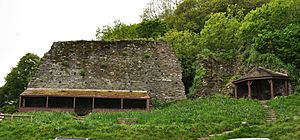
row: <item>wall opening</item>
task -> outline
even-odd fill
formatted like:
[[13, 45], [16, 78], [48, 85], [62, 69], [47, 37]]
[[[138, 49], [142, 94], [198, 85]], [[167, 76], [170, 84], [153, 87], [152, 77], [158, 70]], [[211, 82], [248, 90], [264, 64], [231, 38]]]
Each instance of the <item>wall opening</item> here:
[[95, 102], [94, 107], [96, 108], [111, 109], [121, 109], [121, 99], [109, 99], [95, 98]]
[[91, 112], [92, 112], [92, 98], [76, 98], [75, 107], [75, 113], [77, 113], [79, 115], [85, 115]]
[[51, 108], [73, 108], [73, 104], [74, 98], [70, 97], [48, 97], [48, 107]]
[[123, 108], [126, 109], [146, 109], [147, 107], [147, 101], [144, 99], [124, 99], [123, 102]]
[[24, 97], [25, 101], [25, 107], [46, 107], [46, 97]]
[[252, 98], [263, 100], [267, 100], [271, 98], [270, 87], [269, 82], [268, 84], [268, 80], [254, 80], [251, 85], [252, 94]]
[[241, 83], [240, 83], [236, 86], [238, 86], [237, 92], [238, 90], [238, 97], [244, 97], [244, 98], [248, 97], [248, 89], [247, 82], [243, 82]]

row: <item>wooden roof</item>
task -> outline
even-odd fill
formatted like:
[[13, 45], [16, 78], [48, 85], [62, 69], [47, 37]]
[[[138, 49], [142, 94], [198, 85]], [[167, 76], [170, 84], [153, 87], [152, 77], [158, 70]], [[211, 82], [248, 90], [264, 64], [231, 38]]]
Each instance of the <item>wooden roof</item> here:
[[232, 82], [232, 83], [236, 84], [242, 82], [252, 80], [269, 79], [288, 79], [288, 75], [283, 73], [272, 71], [272, 70], [260, 67], [258, 67], [258, 68], [252, 71], [248, 74], [239, 79]]
[[143, 99], [149, 99], [150, 97], [147, 91], [140, 91], [120, 90], [107, 90], [87, 89], [64, 89], [44, 88], [28, 88], [28, 89], [24, 91], [21, 95], [22, 96], [46, 96], [65, 97], [89, 97], [108, 98], [124, 98]]

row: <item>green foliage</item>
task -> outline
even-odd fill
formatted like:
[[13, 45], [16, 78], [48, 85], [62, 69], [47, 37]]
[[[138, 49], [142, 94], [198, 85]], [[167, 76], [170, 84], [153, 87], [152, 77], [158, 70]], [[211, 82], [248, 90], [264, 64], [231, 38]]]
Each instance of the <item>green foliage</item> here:
[[298, 68], [300, 68], [300, 53], [299, 55], [300, 49], [300, 25], [290, 24], [285, 29], [281, 30], [276, 30], [272, 32], [272, 31], [262, 34], [259, 35], [255, 42], [254, 46], [259, 52], [264, 53], [271, 53], [278, 57], [281, 60], [286, 63], [288, 63], [294, 65]]
[[99, 40], [116, 40], [133, 39], [138, 38], [138, 35], [136, 31], [137, 26], [136, 24], [128, 25], [124, 24], [117, 20], [118, 21], [115, 21], [113, 26], [108, 26], [108, 25], [101, 28], [98, 28], [96, 32], [96, 38]]
[[166, 23], [163, 21], [159, 19], [155, 19], [147, 20], [149, 19], [144, 19], [141, 23], [137, 24], [127, 25], [119, 21], [115, 21], [115, 25], [113, 26], [104, 26], [102, 29], [100, 28], [97, 29], [96, 34], [97, 39], [102, 40], [117, 40], [136, 39], [156, 39], [164, 35], [169, 29]]
[[86, 71], [83, 69], [81, 69], [79, 73], [80, 76], [84, 77], [86, 75]]
[[169, 16], [173, 13], [177, 6], [182, 0], [150, 0], [150, 1], [146, 6], [144, 9], [143, 14], [141, 16], [142, 19], [153, 19], [160, 18], [162, 19]]
[[145, 51], [144, 54], [145, 59], [146, 58], [150, 58], [152, 55], [153, 54], [149, 51]]
[[[227, 0], [212, 0], [214, 1], [208, 0], [186, 0], [179, 4], [173, 15], [166, 18], [167, 23], [169, 24], [171, 28], [174, 28], [180, 31], [185, 30], [189, 30], [198, 33], [203, 29], [205, 23], [209, 18], [210, 15], [214, 13], [222, 12], [226, 12], [228, 7], [229, 6], [233, 5], [238, 9], [243, 10], [244, 14], [246, 14], [251, 10], [261, 6], [263, 4], [269, 2], [269, 0], [263, 0], [259, 1], [255, 0], [241, 0], [237, 1]], [[238, 13], [233, 13], [234, 15]], [[235, 10], [238, 11], [240, 10]]]
[[160, 37], [164, 35], [169, 29], [166, 23], [163, 21], [159, 19], [147, 20], [149, 19], [144, 19], [142, 22], [137, 25], [136, 31], [139, 37], [142, 38], [151, 38], [155, 39]]
[[170, 31], [166, 33], [163, 39], [169, 43], [173, 48], [176, 54], [176, 55], [181, 63], [181, 67], [183, 68], [183, 77], [182, 79], [185, 85], [186, 90], [187, 92], [189, 88], [192, 84], [195, 74], [195, 72], [196, 68], [194, 66], [199, 48], [198, 49], [198, 45], [199, 35], [188, 31], [182, 31], [170, 30]]
[[[40, 63], [40, 58], [36, 55], [35, 54], [27, 53], [26, 55], [21, 58], [16, 67], [12, 68], [11, 72], [5, 77], [5, 85], [1, 88], [0, 93], [0, 107], [3, 107], [4, 105], [8, 105], [3, 108], [3, 109], [9, 112], [16, 109], [18, 102], [19, 96], [26, 88], [28, 83], [31, 79], [38, 69], [41, 62]], [[11, 105], [14, 105], [15, 109], [13, 109]]]
[[240, 41], [245, 45], [239, 50], [244, 50], [243, 55], [241, 59], [245, 67], [262, 66], [276, 70], [285, 69], [289, 71], [291, 79], [293, 86], [297, 87], [300, 83], [298, 79], [300, 75], [299, 67], [300, 61], [300, 56], [298, 52], [300, 51], [300, 42], [299, 38], [300, 34], [300, 29], [299, 25], [300, 21], [300, 1], [298, 0], [285, 1], [281, 0], [272, 0], [271, 2], [253, 11], [246, 15], [244, 20], [239, 29], [238, 34]]
[[239, 46], [239, 42], [235, 35], [240, 25], [239, 21], [235, 17], [227, 16], [226, 17], [226, 13], [215, 13], [210, 16], [209, 20], [207, 20], [203, 29], [201, 30], [200, 35], [200, 44], [202, 48], [207, 48], [211, 50], [211, 51], [215, 53], [222, 58], [228, 60], [232, 60], [236, 55], [236, 50], [237, 50]]
[[285, 28], [289, 25], [293, 23], [298, 23], [300, 18], [299, 17], [300, 13], [299, 8], [299, 0], [293, 0], [289, 1], [281, 0], [272, 0], [271, 2], [253, 11], [246, 15], [244, 20], [239, 31], [239, 35], [246, 45], [248, 45], [254, 43], [256, 38], [264, 34], [267, 34], [275, 30], [281, 30]]
[[154, 97], [154, 98], [151, 99], [151, 103], [154, 108], [157, 108], [163, 106], [164, 103], [158, 99]]
[[7, 104], [1, 107], [1, 111], [5, 112], [6, 113], [11, 114], [17, 112], [18, 110], [16, 106], [16, 105], [11, 104]]
[[269, 101], [268, 104], [270, 106], [274, 109], [277, 115], [277, 120], [275, 123], [254, 125], [252, 126], [247, 126], [236, 129], [233, 133], [223, 135], [223, 136], [212, 138], [215, 140], [227, 139], [241, 137], [264, 137], [269, 138], [273, 140], [298, 140], [300, 137], [300, 97], [299, 93], [296, 93], [292, 95], [287, 97], [277, 97], [274, 99]]
[[62, 64], [63, 66], [68, 67], [69, 67], [70, 64], [68, 60], [64, 60]]
[[193, 85], [190, 87], [188, 96], [191, 97], [196, 93], [201, 86], [203, 81], [203, 77], [204, 78], [206, 74], [206, 70], [203, 66], [199, 66], [196, 71], [196, 73], [193, 81]]
[[[50, 113], [44, 112], [26, 113], [34, 116], [33, 122], [16, 120], [10, 122], [9, 120], [1, 122], [0, 129], [0, 135], [1, 139], [52, 139], [59, 136], [66, 137], [87, 137], [99, 139], [182, 139], [196, 139], [200, 137], [208, 136], [210, 134], [219, 133], [225, 130], [229, 130], [241, 127], [241, 121], [247, 121], [250, 125], [261, 124], [264, 117], [263, 109], [257, 101], [244, 99], [232, 99], [227, 97], [215, 96], [206, 98], [194, 100], [185, 100], [170, 104], [166, 107], [157, 109], [147, 112], [132, 112], [98, 113], [91, 113], [82, 121], [77, 121], [73, 119], [73, 116], [67, 113]], [[117, 118], [138, 118], [138, 124], [130, 125], [125, 125], [117, 124]]]
[[280, 118], [280, 121], [284, 121], [296, 119], [298, 118], [300, 121], [300, 94], [295, 93], [287, 97], [283, 96], [284, 97], [277, 97], [273, 100], [269, 101], [268, 104], [269, 105], [273, 108], [276, 109], [276, 113], [279, 120]]

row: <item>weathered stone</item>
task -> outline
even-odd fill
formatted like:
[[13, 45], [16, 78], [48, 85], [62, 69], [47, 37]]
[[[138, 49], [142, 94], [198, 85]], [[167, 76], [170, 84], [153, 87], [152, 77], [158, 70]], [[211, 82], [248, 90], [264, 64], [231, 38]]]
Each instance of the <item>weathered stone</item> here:
[[38, 71], [29, 84], [28, 88], [56, 88], [79, 89], [92, 89], [115, 90], [144, 90], [149, 92], [151, 98], [156, 98], [162, 101], [167, 102], [186, 98], [182, 81], [182, 71], [179, 62], [170, 46], [164, 42], [142, 41], [117, 41], [113, 42], [97, 41], [68, 41], [64, 42], [54, 42], [49, 52], [46, 53], [42, 59], [43, 62]]

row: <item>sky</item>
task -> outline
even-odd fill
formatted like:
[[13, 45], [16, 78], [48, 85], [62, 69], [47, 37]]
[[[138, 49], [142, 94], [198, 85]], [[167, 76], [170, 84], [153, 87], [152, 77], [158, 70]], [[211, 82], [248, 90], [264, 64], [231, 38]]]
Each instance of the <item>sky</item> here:
[[54, 41], [85, 40], [96, 40], [95, 36], [97, 27], [102, 27], [105, 25], [113, 25], [114, 20], [119, 20], [122, 22], [129, 24], [140, 22], [141, 20], [139, 16], [142, 14], [144, 8], [149, 0], [0, 0], [0, 86], [4, 85], [4, 77], [9, 73], [11, 68], [16, 66], [21, 57], [28, 53], [34, 53], [41, 57], [48, 51]]

